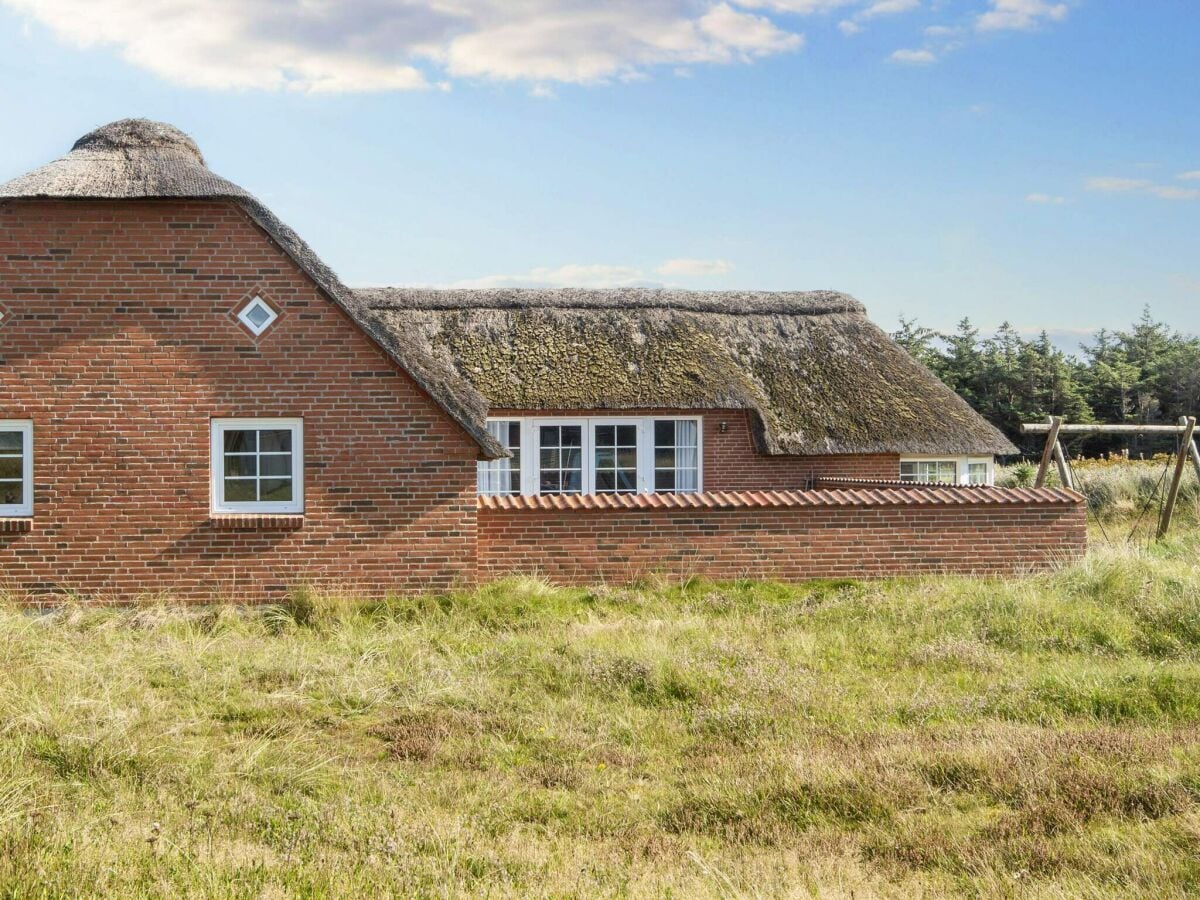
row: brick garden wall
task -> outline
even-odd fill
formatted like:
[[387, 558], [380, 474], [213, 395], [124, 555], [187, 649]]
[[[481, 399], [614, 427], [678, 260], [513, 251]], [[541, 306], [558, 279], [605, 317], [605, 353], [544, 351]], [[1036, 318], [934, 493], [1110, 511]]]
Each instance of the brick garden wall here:
[[[103, 601], [161, 592], [185, 599], [276, 599], [300, 581], [379, 593], [397, 588], [438, 590], [475, 579], [475, 444], [408, 378], [234, 205], [210, 202], [19, 202], [0, 207], [0, 419], [32, 419], [35, 431], [35, 514], [32, 522], [11, 521], [0, 526], [0, 589], [27, 598], [69, 590]], [[210, 417], [304, 417], [306, 514], [303, 520], [210, 519]], [[231, 310], [255, 287], [283, 310], [282, 320], [256, 341], [231, 318]]]
[[820, 491], [787, 495], [707, 494], [652, 505], [641, 498], [590, 498], [569, 503], [562, 498], [481, 498], [478, 525], [480, 575], [485, 580], [516, 573], [541, 575], [559, 583], [627, 582], [652, 572], [680, 578], [697, 574], [720, 580], [744, 577], [795, 580], [825, 577], [859, 578], [927, 573], [1014, 574], [1043, 569], [1082, 554], [1086, 547], [1085, 507], [1080, 496], [1065, 491], [1010, 491], [994, 488], [941, 488], [931, 495], [923, 489]]

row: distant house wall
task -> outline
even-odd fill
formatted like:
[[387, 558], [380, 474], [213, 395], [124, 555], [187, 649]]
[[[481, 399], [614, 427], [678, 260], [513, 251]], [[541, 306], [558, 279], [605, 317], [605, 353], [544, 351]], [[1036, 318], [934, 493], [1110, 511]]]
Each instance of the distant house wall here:
[[1037, 571], [1080, 556], [1086, 548], [1085, 506], [1081, 496], [1064, 492], [1017, 493], [994, 488], [946, 488], [930, 499], [923, 489], [819, 492], [771, 497], [747, 493], [730, 497], [693, 496], [691, 506], [664, 505], [645, 498], [481, 498], [478, 530], [480, 576], [487, 580], [511, 574], [534, 574], [565, 584], [626, 583], [654, 572], [681, 579], [697, 574], [714, 579], [761, 578], [788, 580], [835, 577], [863, 578], [934, 573], [1001, 575]]
[[[0, 522], [0, 590], [24, 597], [72, 591], [97, 599], [125, 599], [159, 591], [186, 599], [277, 599], [291, 586], [305, 582], [376, 593], [397, 589], [443, 589], [475, 579], [475, 444], [389, 359], [233, 204], [206, 202], [17, 202], [0, 207], [0, 418], [34, 420], [35, 504], [33, 520]], [[210, 516], [210, 417], [304, 417], [306, 513], [302, 519]], [[230, 317], [231, 310], [255, 287], [283, 309], [282, 320], [255, 341]]]
[[497, 418], [508, 416], [530, 417], [645, 416], [701, 416], [703, 421], [703, 487], [709, 491], [771, 490], [800, 490], [810, 486], [815, 477], [828, 477], [896, 480], [899, 476], [899, 456], [894, 454], [829, 455], [825, 456], [770, 456], [760, 452], [756, 446], [752, 429], [753, 412], [743, 409], [692, 409], [645, 408], [629, 410], [540, 410], [494, 409], [488, 415]]

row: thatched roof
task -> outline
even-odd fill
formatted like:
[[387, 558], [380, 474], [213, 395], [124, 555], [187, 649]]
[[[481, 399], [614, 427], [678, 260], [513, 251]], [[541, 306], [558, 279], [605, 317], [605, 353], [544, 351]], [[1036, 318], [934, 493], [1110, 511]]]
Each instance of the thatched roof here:
[[484, 428], [489, 407], [530, 409], [743, 408], [756, 412], [762, 449], [777, 454], [901, 452], [1009, 454], [1016, 448], [868, 320], [859, 302], [839, 293], [701, 293], [677, 291], [446, 291], [389, 289], [350, 291], [299, 236], [247, 191], [210, 171], [194, 141], [171, 125], [130, 118], [107, 125], [81, 138], [64, 158], [0, 186], [0, 199], [205, 199], [233, 201], [342, 309], [468, 431], [489, 458], [505, 454]]
[[836, 292], [787, 293], [658, 291], [640, 289], [598, 290], [437, 290], [384, 288], [355, 292], [389, 331], [419, 344], [427, 354], [455, 368], [496, 408], [532, 410], [665, 408], [682, 409], [746, 408], [756, 413], [761, 449], [772, 454], [897, 453], [1008, 454], [1018, 452], [1007, 439], [865, 317], [861, 303]]
[[119, 200], [190, 199], [221, 200], [236, 202], [273, 241], [443, 408], [473, 437], [488, 458], [503, 456], [506, 452], [485, 432], [486, 401], [451, 368], [430, 358], [423, 347], [400, 334], [382, 328], [307, 244], [248, 191], [210, 171], [195, 141], [172, 125], [140, 119], [125, 119], [101, 127], [79, 139], [66, 156], [0, 186], [0, 202], [16, 199], [98, 199]]

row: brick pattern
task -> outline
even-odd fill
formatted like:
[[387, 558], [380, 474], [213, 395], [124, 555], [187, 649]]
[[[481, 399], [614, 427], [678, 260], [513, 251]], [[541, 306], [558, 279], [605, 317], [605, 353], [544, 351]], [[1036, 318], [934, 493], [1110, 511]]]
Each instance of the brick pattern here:
[[[300, 582], [374, 595], [395, 590], [445, 589], [475, 579], [475, 443], [403, 373], [233, 204], [193, 201], [20, 201], [0, 205], [0, 304], [12, 312], [0, 331], [0, 419], [32, 419], [35, 425], [35, 517], [30, 528], [0, 530], [0, 589], [31, 598], [71, 591], [100, 601], [166, 593], [187, 600], [272, 600]], [[304, 417], [306, 454], [306, 510], [302, 521], [232, 522], [210, 516], [210, 417]], [[281, 320], [256, 341], [229, 313], [255, 288], [285, 313]]]
[[812, 487], [818, 477], [834, 477], [877, 479], [896, 479], [899, 474], [899, 456], [895, 454], [805, 456], [766, 456], [757, 449], [752, 431], [753, 413], [746, 409], [686, 410], [647, 407], [627, 410], [542, 410], [494, 409], [488, 414], [493, 417], [565, 416], [578, 417], [627, 415], [631, 417], [656, 416], [702, 416], [703, 478], [705, 491], [786, 490], [802, 490]]
[[546, 503], [480, 501], [478, 529], [480, 576], [486, 580], [511, 574], [536, 574], [560, 583], [629, 582], [654, 572], [678, 579], [700, 574], [714, 579], [765, 578], [790, 581], [824, 577], [870, 578], [897, 575], [944, 573], [1002, 575], [1037, 571], [1080, 556], [1086, 550], [1086, 516], [1083, 498], [1065, 491], [1045, 497], [1014, 496], [1009, 503], [997, 500], [1005, 490], [958, 488], [951, 497], [930, 497], [920, 490], [909, 493], [926, 498], [919, 502], [884, 496], [902, 491], [828, 492], [824, 500], [801, 494], [796, 502], [626, 508], [618, 504], [573, 509]]

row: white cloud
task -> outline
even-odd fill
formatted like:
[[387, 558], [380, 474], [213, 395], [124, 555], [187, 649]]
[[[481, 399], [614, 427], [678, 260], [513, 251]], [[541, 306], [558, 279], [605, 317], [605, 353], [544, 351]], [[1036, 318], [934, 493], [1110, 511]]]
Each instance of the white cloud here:
[[[464, 289], [531, 288], [586, 288], [593, 289], [635, 287], [663, 287], [664, 283], [656, 279], [640, 267], [603, 264], [568, 264], [556, 268], [538, 267], [523, 273], [493, 275], [455, 282], [444, 287]], [[733, 263], [722, 259], [675, 258], [666, 261], [653, 270], [656, 274], [668, 278], [693, 279], [725, 276], [734, 270]]]
[[569, 264], [557, 268], [539, 267], [521, 274], [495, 275], [452, 283], [449, 287], [467, 289], [473, 288], [482, 289], [530, 287], [553, 288], [563, 287], [600, 288], [643, 286], [656, 286], [655, 282], [647, 281], [643, 270], [635, 267], [598, 264]]
[[990, 0], [991, 9], [976, 18], [976, 28], [980, 31], [1019, 30], [1032, 30], [1045, 21], [1062, 21], [1067, 17], [1068, 7], [1066, 3], [1051, 3], [1044, 0]]
[[857, 17], [861, 19], [868, 19], [882, 16], [898, 14], [914, 10], [920, 7], [920, 0], [876, 0], [860, 12]]
[[1145, 179], [1135, 179], [1107, 176], [1088, 178], [1085, 183], [1086, 190], [1098, 192], [1126, 192], [1147, 190], [1153, 184]]
[[1149, 192], [1163, 199], [1174, 200], [1189, 200], [1200, 199], [1200, 189], [1194, 188], [1184, 188], [1176, 186], [1165, 186], [1155, 185], [1148, 188]]
[[1160, 185], [1148, 180], [1109, 176], [1088, 178], [1085, 182], [1085, 186], [1088, 191], [1115, 193], [1128, 193], [1133, 192], [1149, 194], [1167, 200], [1193, 200], [1200, 199], [1200, 188], [1181, 187], [1176, 185]]
[[863, 31], [862, 27], [852, 20], [848, 19], [844, 19], [839, 21], [837, 26], [842, 33], [847, 36], [853, 36]]
[[937, 59], [936, 55], [931, 51], [927, 49], [900, 49], [893, 52], [889, 57], [890, 61], [902, 64], [911, 65], [927, 65], [935, 63]]
[[313, 92], [373, 91], [424, 88], [444, 77], [586, 83], [633, 76], [652, 67], [734, 63], [800, 49], [803, 39], [766, 16], [744, 11], [755, 6], [777, 12], [816, 12], [843, 6], [842, 0], [746, 0], [697, 4], [694, 0], [389, 0], [27, 0], [0, 0], [0, 4], [50, 28], [60, 39], [81, 47], [114, 46], [129, 63], [181, 84], [214, 89], [290, 89]]
[[1055, 195], [1049, 195], [1041, 193], [1031, 193], [1025, 197], [1026, 202], [1035, 204], [1048, 205], [1062, 205], [1068, 202], [1067, 198]]
[[679, 258], [666, 261], [655, 270], [658, 274], [669, 277], [685, 277], [689, 278], [723, 276], [733, 271], [734, 267], [732, 263], [722, 259], [706, 260], [702, 259]]
[[1200, 170], [1181, 173], [1177, 176], [1179, 180], [1192, 181], [1200, 181]]

